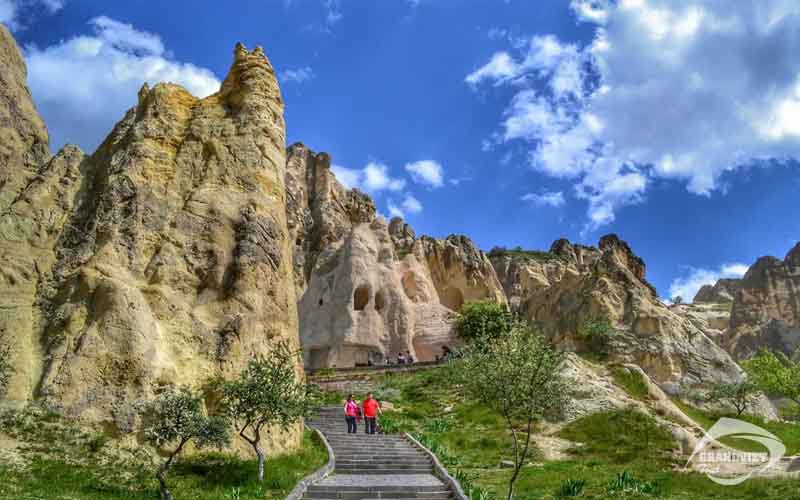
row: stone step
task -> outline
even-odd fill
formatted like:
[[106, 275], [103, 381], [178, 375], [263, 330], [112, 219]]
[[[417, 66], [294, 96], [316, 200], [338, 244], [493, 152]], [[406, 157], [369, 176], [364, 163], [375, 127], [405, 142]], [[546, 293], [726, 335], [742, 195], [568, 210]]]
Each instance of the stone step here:
[[[452, 498], [452, 495], [445, 497], [436, 497], [418, 496], [416, 497], [407, 495], [402, 497], [389, 497], [393, 500], [447, 500]], [[335, 496], [331, 495], [325, 496], [305, 496], [301, 497], [305, 500], [340, 500]], [[351, 500], [381, 500], [381, 498], [377, 495], [370, 496], [370, 493], [363, 493], [364, 496], [356, 499], [348, 499]]]
[[336, 467], [335, 471], [338, 473], [368, 475], [379, 475], [390, 474], [394, 475], [411, 474], [418, 474], [431, 473], [431, 467], [423, 468], [406, 469], [402, 468], [390, 469], [372, 469], [350, 468], [342, 468]]
[[395, 491], [389, 490], [385, 491], [365, 490], [339, 490], [319, 492], [306, 492], [303, 498], [311, 500], [322, 499], [354, 500], [371, 499], [383, 499], [390, 498], [394, 499], [409, 498], [419, 499], [422, 498], [433, 500], [446, 500], [452, 497], [452, 493], [446, 490], [432, 491], [415, 491], [411, 488], [407, 487], [403, 487], [402, 491]]
[[423, 462], [413, 463], [398, 463], [394, 462], [384, 463], [342, 463], [338, 461], [336, 463], [336, 468], [350, 468], [362, 470], [369, 469], [379, 470], [386, 469], [404, 469], [408, 468], [419, 469], [431, 469], [431, 464]]
[[426, 457], [422, 458], [406, 459], [395, 460], [397, 459], [382, 460], [348, 459], [344, 459], [336, 458], [336, 465], [365, 465], [369, 464], [378, 465], [429, 465], [433, 462]]
[[[420, 485], [416, 486], [400, 485], [365, 485], [361, 486], [357, 485], [327, 485], [313, 484], [307, 488], [307, 493], [345, 492], [368, 492], [395, 493], [399, 494], [404, 493], [437, 493], [446, 492], [444, 485]], [[336, 476], [331, 477], [336, 478]]]

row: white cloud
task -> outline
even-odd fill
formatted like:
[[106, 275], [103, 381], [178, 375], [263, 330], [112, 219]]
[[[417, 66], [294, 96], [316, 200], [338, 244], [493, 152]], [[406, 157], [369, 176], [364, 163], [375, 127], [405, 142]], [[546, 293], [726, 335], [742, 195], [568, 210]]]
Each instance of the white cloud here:
[[741, 278], [747, 271], [749, 266], [739, 263], [732, 263], [728, 264], [724, 264], [717, 270], [712, 270], [700, 268], [688, 268], [688, 275], [674, 279], [670, 285], [669, 290], [669, 298], [673, 299], [678, 296], [682, 297], [687, 302], [692, 301], [694, 297], [702, 286], [707, 285], [714, 285], [719, 279], [726, 278]]
[[469, 85], [509, 86], [516, 91], [501, 122], [501, 142], [528, 142], [532, 166], [550, 176], [574, 180], [577, 195], [588, 201], [589, 230], [611, 222], [620, 207], [642, 201], [653, 178], [673, 179], [684, 182], [691, 193], [709, 195], [720, 187], [720, 175], [759, 160], [797, 158], [800, 154], [800, 66], [795, 33], [800, 29], [800, 3], [782, 0], [724, 3], [713, 0], [571, 0], [570, 5], [577, 18], [595, 28], [595, 40], [583, 47], [561, 41], [552, 35], [532, 37], [521, 52], [496, 52], [486, 64], [465, 77]]
[[56, 12], [63, 8], [65, 0], [0, 0], [0, 23], [6, 24], [11, 30], [15, 30], [25, 26], [20, 26], [20, 10], [33, 7], [42, 6], [51, 14]]
[[313, 79], [315, 75], [312, 68], [309, 66], [306, 66], [297, 68], [284, 70], [279, 73], [279, 79], [281, 83], [301, 83]]
[[528, 193], [521, 197], [522, 200], [532, 203], [535, 205], [539, 206], [562, 207], [565, 203], [565, 199], [561, 190], [556, 192]]
[[324, 4], [326, 9], [326, 23], [329, 27], [334, 25], [342, 19], [343, 15], [341, 12], [340, 4], [339, 0], [325, 0]]
[[345, 186], [350, 189], [355, 188], [368, 193], [376, 193], [382, 191], [390, 191], [394, 192], [403, 190], [406, 184], [406, 180], [391, 177], [388, 166], [384, 164], [372, 161], [368, 163], [363, 169], [352, 169], [337, 165], [332, 165], [331, 169], [338, 180]]
[[43, 49], [33, 46], [26, 47], [25, 54], [28, 66], [28, 81], [35, 101], [50, 130], [51, 144], [57, 148], [67, 142], [76, 143], [90, 153], [111, 130], [115, 122], [122, 118], [127, 109], [136, 103], [138, 90], [145, 81], [153, 84], [164, 81], [181, 84], [199, 98], [209, 95], [219, 90], [220, 82], [210, 70], [187, 63], [172, 60], [158, 35], [138, 30], [132, 26], [106, 17], [96, 17], [89, 22], [93, 33], [74, 37]]
[[430, 187], [435, 188], [441, 187], [444, 182], [443, 166], [434, 160], [421, 160], [404, 165], [405, 169], [410, 175], [412, 179], [415, 183], [424, 184]]
[[388, 200], [387, 205], [390, 216], [395, 217], [404, 217], [408, 214], [417, 214], [423, 211], [423, 207], [420, 201], [411, 194], [406, 192], [404, 199], [399, 206], [395, 204], [393, 200]]

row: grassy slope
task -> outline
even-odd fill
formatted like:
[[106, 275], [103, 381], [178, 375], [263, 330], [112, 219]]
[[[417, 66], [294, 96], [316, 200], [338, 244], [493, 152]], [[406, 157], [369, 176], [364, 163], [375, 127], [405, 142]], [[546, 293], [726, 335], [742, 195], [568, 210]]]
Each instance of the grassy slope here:
[[[675, 404], [690, 417], [707, 430], [722, 417], [727, 417], [740, 419], [761, 427], [778, 437], [786, 445], [788, 455], [800, 455], [800, 424], [783, 422], [767, 422], [760, 418], [749, 415], [736, 416], [735, 413], [721, 413], [704, 411], [694, 407], [682, 401], [674, 400]], [[764, 447], [755, 442], [741, 439], [727, 438], [721, 440], [725, 445], [748, 452], [761, 452], [765, 451]]]
[[[791, 480], [753, 480], [736, 487], [718, 486], [702, 475], [674, 472], [684, 464], [675, 462], [669, 453], [673, 446], [669, 436], [650, 419], [634, 412], [620, 411], [595, 415], [576, 421], [559, 432], [559, 436], [586, 444], [571, 450], [571, 460], [543, 463], [537, 451], [531, 459], [532, 465], [524, 468], [518, 481], [516, 499], [555, 498], [555, 491], [566, 479], [581, 479], [586, 481], [583, 498], [609, 498], [606, 485], [624, 470], [643, 480], [657, 482], [662, 493], [658, 497], [672, 500], [721, 499], [800, 500], [800, 482]], [[410, 374], [389, 374], [382, 377], [380, 390], [401, 410], [387, 416], [387, 424], [417, 433], [430, 431], [437, 420], [451, 422], [436, 433], [437, 439], [458, 459], [458, 467], [475, 477], [475, 482], [499, 498], [505, 498], [505, 488], [512, 471], [498, 467], [501, 460], [511, 458], [511, 440], [501, 421], [479, 402], [464, 400], [458, 389], [451, 386], [446, 375], [446, 369], [439, 368]], [[624, 498], [656, 498], [647, 495]], [[635, 381], [631, 380], [629, 386], [636, 387]]]
[[[28, 417], [17, 421], [5, 419], [0, 423], [0, 431], [26, 441], [20, 454], [28, 458], [25, 464], [0, 464], [0, 499], [29, 500], [39, 499], [58, 500], [151, 500], [158, 497], [158, 487], [151, 468], [132, 461], [112, 460], [102, 450], [104, 443], [92, 435], [55, 421], [53, 417], [34, 419]], [[327, 452], [315, 434], [305, 432], [301, 450], [295, 453], [270, 458], [267, 462], [265, 482], [260, 485], [256, 479], [257, 467], [255, 461], [246, 461], [224, 454], [210, 454], [180, 459], [170, 473], [168, 480], [176, 499], [209, 500], [279, 499], [284, 497], [301, 478], [320, 467], [327, 461]]]

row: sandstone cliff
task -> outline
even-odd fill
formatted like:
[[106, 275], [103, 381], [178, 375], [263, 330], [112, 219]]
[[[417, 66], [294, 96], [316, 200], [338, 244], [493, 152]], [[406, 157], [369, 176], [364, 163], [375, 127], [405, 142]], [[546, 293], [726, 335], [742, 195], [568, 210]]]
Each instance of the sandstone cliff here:
[[753, 264], [741, 280], [734, 296], [731, 310], [730, 327], [724, 338], [723, 344], [736, 358], [747, 358], [763, 347], [782, 352], [790, 356], [797, 355], [800, 348], [800, 242], [781, 260], [774, 257], [762, 257]]
[[[273, 68], [259, 47], [250, 52], [238, 44], [233, 63], [219, 93], [199, 100], [177, 85], [165, 84], [141, 88], [138, 104], [127, 113], [95, 153], [88, 157], [70, 145], [47, 162], [47, 135], [29, 100], [18, 50], [4, 28], [0, 27], [0, 76], [3, 80], [0, 104], [2, 179], [0, 183], [0, 326], [11, 338], [16, 373], [9, 398], [17, 403], [36, 398], [63, 414], [87, 419], [124, 434], [134, 429], [141, 404], [170, 384], [202, 385], [210, 376], [236, 374], [252, 356], [267, 352], [272, 342], [285, 338], [297, 346], [298, 330], [291, 247], [286, 219], [285, 186], [286, 161], [283, 104]], [[295, 430], [272, 447], [296, 443], [299, 435]]]
[[705, 285], [700, 288], [693, 299], [693, 303], [729, 303], [733, 302], [736, 293], [742, 281], [738, 279], [720, 279], [713, 285]]
[[301, 341], [305, 351], [307, 368], [315, 368], [383, 362], [409, 350], [416, 360], [431, 360], [440, 353], [442, 345], [456, 343], [453, 329], [454, 313], [465, 300], [488, 298], [504, 302], [503, 291], [486, 256], [465, 236], [451, 236], [443, 240], [426, 237], [416, 238], [413, 229], [397, 217], [389, 223], [377, 215], [373, 201], [360, 191], [343, 188], [330, 169], [330, 157], [324, 153], [316, 154], [300, 143], [289, 148], [286, 178], [287, 194], [287, 216], [291, 238], [294, 242], [294, 266], [298, 295]]
[[671, 392], [679, 392], [681, 387], [712, 383], [716, 381], [733, 379], [739, 375], [740, 369], [727, 353], [711, 340], [697, 324], [674, 312], [659, 300], [654, 288], [645, 280], [645, 264], [626, 244], [613, 234], [601, 238], [598, 248], [572, 244], [565, 240], [557, 240], [548, 252], [492, 251], [490, 256], [512, 306], [524, 317], [538, 325], [544, 333], [565, 349], [579, 351], [592, 350], [581, 333], [589, 322], [605, 318], [616, 331], [609, 344], [611, 360], [640, 365], [652, 379]]

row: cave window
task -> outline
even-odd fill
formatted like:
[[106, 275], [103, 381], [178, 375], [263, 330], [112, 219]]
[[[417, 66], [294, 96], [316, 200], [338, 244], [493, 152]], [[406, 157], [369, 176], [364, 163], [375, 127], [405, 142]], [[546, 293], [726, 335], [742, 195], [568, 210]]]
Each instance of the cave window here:
[[459, 289], [452, 287], [448, 287], [440, 297], [441, 304], [450, 309], [454, 311], [458, 311], [463, 303], [464, 301], [463, 294]]
[[320, 298], [318, 302], [319, 307], [320, 306], [323, 306], [323, 302], [324, 303], [322, 298]]
[[364, 310], [369, 301], [370, 290], [368, 286], [364, 285], [357, 288], [354, 293], [354, 308], [356, 311], [360, 311]]
[[404, 291], [407, 297], [411, 300], [415, 302], [417, 301], [417, 289], [416, 282], [412, 273], [408, 272], [402, 277], [402, 283]]
[[385, 294], [384, 290], [379, 290], [375, 297], [375, 309], [378, 311], [382, 311], [386, 305], [386, 301]]

